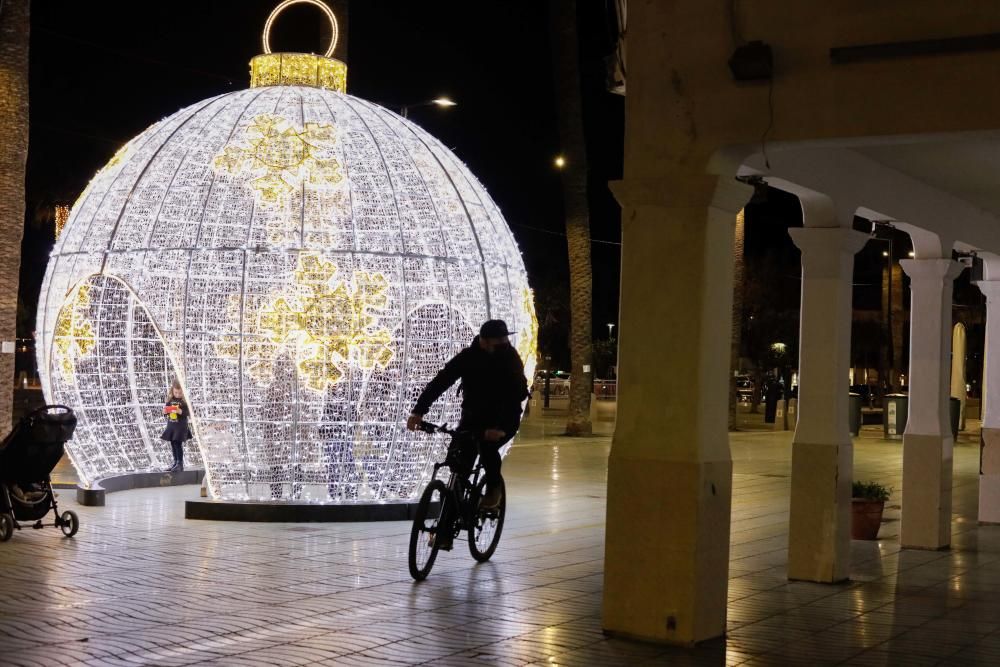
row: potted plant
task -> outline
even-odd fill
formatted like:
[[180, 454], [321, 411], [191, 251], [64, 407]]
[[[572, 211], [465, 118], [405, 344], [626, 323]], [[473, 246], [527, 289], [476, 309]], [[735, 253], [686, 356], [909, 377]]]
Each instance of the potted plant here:
[[865, 540], [876, 540], [882, 519], [885, 501], [889, 499], [892, 489], [873, 481], [869, 482], [854, 481], [852, 487], [852, 524], [851, 531], [852, 539]]

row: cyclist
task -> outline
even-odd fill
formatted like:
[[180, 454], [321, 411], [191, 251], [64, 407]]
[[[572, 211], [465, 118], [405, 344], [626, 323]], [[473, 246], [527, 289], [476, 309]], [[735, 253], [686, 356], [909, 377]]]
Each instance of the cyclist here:
[[[419, 397], [407, 421], [409, 430], [416, 430], [434, 402], [456, 381], [461, 380], [462, 412], [458, 430], [472, 434], [480, 443], [480, 457], [484, 470], [487, 490], [479, 506], [485, 509], [495, 509], [501, 501], [500, 472], [501, 466], [500, 447], [513, 438], [520, 425], [523, 400], [528, 396], [528, 387], [521, 358], [509, 341], [510, 332], [503, 320], [490, 320], [485, 322], [471, 344], [450, 360], [427, 385]], [[467, 471], [472, 468], [476, 454], [475, 448], [465, 448], [459, 452], [460, 460]]]

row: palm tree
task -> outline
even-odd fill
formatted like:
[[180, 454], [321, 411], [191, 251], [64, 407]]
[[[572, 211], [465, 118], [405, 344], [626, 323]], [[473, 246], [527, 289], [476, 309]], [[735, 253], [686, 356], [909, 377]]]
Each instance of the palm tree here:
[[[21, 244], [25, 219], [25, 194], [24, 183], [28, 144], [28, 86], [29, 0], [5, 0], [0, 7], [0, 232], [4, 240], [0, 247], [0, 341], [15, 342]], [[5, 433], [12, 422], [14, 369], [15, 355], [4, 350], [0, 355], [0, 433]]]
[[592, 275], [587, 187], [588, 168], [583, 129], [576, 0], [549, 0], [549, 10], [554, 78], [562, 161], [561, 169], [570, 279], [570, 310], [571, 314], [570, 343], [572, 377], [566, 435], [591, 435], [590, 404], [592, 389]]
[[738, 426], [738, 399], [735, 373], [739, 370], [743, 308], [745, 211], [741, 210], [736, 216], [734, 252], [734, 265], [733, 298], [731, 314], [731, 348], [729, 402], [729, 430], [737, 430]]

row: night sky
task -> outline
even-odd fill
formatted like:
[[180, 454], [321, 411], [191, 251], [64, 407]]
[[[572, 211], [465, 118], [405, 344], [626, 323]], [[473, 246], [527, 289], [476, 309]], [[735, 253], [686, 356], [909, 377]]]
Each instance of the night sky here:
[[[348, 93], [392, 107], [447, 95], [459, 103], [448, 111], [429, 106], [412, 110], [409, 117], [439, 138], [470, 166], [502, 209], [521, 247], [535, 291], [563, 292], [568, 279], [559, 175], [551, 164], [559, 150], [546, 5], [538, 0], [405, 2], [389, 0], [352, 0], [348, 25]], [[194, 102], [249, 86], [248, 60], [261, 51], [260, 30], [277, 0], [180, 0], [164, 3], [88, 2], [49, 1], [33, 3], [30, 83], [31, 127], [27, 183], [27, 215], [20, 295], [33, 316], [53, 234], [52, 205], [73, 202], [94, 173], [126, 142], [151, 124]], [[590, 169], [592, 238], [612, 243], [593, 243], [595, 335], [607, 336], [606, 322], [617, 322], [621, 215], [605, 183], [622, 176], [624, 98], [605, 92], [605, 56], [611, 46], [603, 2], [580, 2], [581, 75]], [[271, 37], [274, 51], [325, 51], [318, 28], [324, 20], [317, 9], [298, 5], [280, 16]], [[29, 334], [32, 323], [27, 321], [19, 335]]]
[[[413, 108], [409, 117], [439, 138], [467, 163], [498, 203], [519, 242], [539, 303], [565, 302], [568, 280], [560, 179], [551, 162], [559, 149], [546, 4], [538, 0], [404, 2], [400, 0], [351, 0], [347, 32], [348, 92], [393, 108], [447, 94], [459, 103], [453, 109]], [[31, 335], [41, 281], [53, 237], [52, 206], [73, 202], [92, 176], [119, 147], [154, 122], [205, 98], [248, 87], [248, 60], [260, 52], [261, 27], [278, 0], [180, 0], [168, 3], [80, 2], [49, 0], [33, 3], [31, 47], [31, 127], [27, 181], [27, 212], [21, 285], [24, 316], [19, 323], [19, 336]], [[606, 2], [581, 1], [579, 21], [583, 107], [588, 150], [594, 278], [594, 338], [607, 338], [606, 322], [618, 323], [620, 212], [606, 185], [622, 176], [624, 98], [605, 92], [605, 58], [612, 47]], [[773, 190], [747, 207], [746, 253], [749, 263], [763, 258], [781, 265], [773, 298], [797, 310], [800, 272], [799, 255], [786, 230], [802, 221], [796, 198]], [[276, 23], [271, 40], [275, 51], [324, 51], [321, 13], [310, 6], [291, 7]], [[872, 243], [856, 257], [854, 297], [856, 308], [879, 309], [883, 247]], [[959, 284], [955, 302], [965, 308], [982, 308], [978, 290]], [[561, 365], [569, 361], [565, 342], [550, 334], [549, 346]], [[910, 250], [902, 234], [897, 259]]]

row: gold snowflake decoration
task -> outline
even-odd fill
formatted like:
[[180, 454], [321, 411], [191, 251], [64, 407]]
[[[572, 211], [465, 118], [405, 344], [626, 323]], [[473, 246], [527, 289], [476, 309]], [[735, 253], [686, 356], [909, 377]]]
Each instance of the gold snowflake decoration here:
[[533, 367], [537, 351], [539, 325], [535, 310], [532, 290], [524, 286], [522, 296], [522, 307], [529, 320], [519, 334], [517, 348], [518, 352], [526, 366], [530, 363]]
[[64, 377], [70, 381], [74, 376], [76, 358], [87, 356], [97, 344], [93, 326], [86, 318], [86, 313], [91, 304], [89, 285], [82, 285], [77, 289], [75, 294], [63, 305], [56, 322], [54, 336], [54, 344]]
[[516, 338], [517, 342], [516, 348], [523, 362], [526, 377], [532, 378], [536, 367], [539, 326], [534, 306], [533, 291], [525, 285], [522, 289], [522, 299], [521, 303], [522, 311], [527, 317], [526, 321], [522, 324], [519, 319], [519, 331]]
[[[368, 370], [386, 368], [394, 356], [390, 331], [378, 326], [378, 315], [387, 305], [388, 282], [382, 274], [355, 271], [351, 283], [335, 280], [336, 266], [313, 253], [302, 253], [294, 275], [294, 289], [289, 293], [277, 296], [256, 313], [256, 333], [263, 337], [263, 342], [247, 342], [243, 355], [252, 361], [248, 370], [260, 381], [268, 381], [273, 375], [274, 357], [285, 351], [292, 352], [299, 373], [309, 388], [320, 391], [341, 381], [350, 367]], [[238, 341], [229, 336], [216, 347], [221, 355], [235, 359], [239, 353]]]
[[314, 186], [334, 185], [343, 180], [340, 164], [332, 155], [336, 137], [332, 125], [307, 122], [300, 131], [281, 115], [262, 114], [255, 117], [252, 124], [246, 128], [243, 140], [236, 144], [227, 145], [214, 161], [216, 170], [237, 174], [248, 172], [254, 176], [250, 183], [264, 204], [279, 205], [286, 203], [294, 190], [307, 184]]

